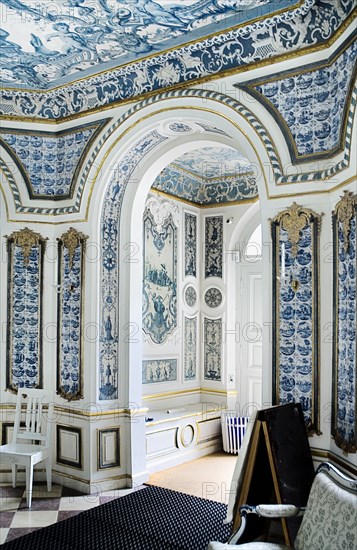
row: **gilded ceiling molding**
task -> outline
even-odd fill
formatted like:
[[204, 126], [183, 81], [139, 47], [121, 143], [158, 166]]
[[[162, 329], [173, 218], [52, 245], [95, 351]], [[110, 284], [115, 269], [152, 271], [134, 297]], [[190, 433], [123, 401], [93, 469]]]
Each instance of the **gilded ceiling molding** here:
[[322, 7], [319, 0], [305, 0], [299, 7], [250, 23], [166, 52], [105, 72], [50, 90], [32, 90], [4, 89], [2, 97], [2, 114], [8, 118], [23, 117], [29, 119], [64, 119], [76, 115], [91, 112], [92, 108], [101, 109], [127, 101], [140, 98], [149, 93], [156, 93], [160, 90], [202, 82], [205, 78], [218, 77], [234, 72], [283, 59], [301, 52], [305, 54], [309, 49], [326, 47], [350, 18], [353, 10], [353, 2], [348, 0], [324, 0]]

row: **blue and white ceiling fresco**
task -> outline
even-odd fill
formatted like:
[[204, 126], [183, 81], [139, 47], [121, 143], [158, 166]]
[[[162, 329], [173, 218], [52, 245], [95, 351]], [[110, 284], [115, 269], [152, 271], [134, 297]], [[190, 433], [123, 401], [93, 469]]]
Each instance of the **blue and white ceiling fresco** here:
[[244, 200], [252, 200], [259, 196], [251, 164], [239, 151], [230, 148], [218, 147], [203, 147], [184, 154], [162, 170], [156, 179], [152, 187], [157, 190], [189, 202], [198, 206], [211, 206], [216, 204], [235, 203]]
[[178, 1], [162, 0], [57, 0], [49, 2], [45, 0], [2, 0], [0, 38], [2, 54], [1, 79], [4, 84], [18, 88], [44, 89], [119, 65], [190, 42], [272, 13], [299, 4], [299, 0], [182, 0]]

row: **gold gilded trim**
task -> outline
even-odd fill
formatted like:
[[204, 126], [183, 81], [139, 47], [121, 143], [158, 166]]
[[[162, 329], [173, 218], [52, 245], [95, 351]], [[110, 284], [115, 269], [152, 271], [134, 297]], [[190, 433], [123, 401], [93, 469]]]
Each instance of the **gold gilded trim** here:
[[300, 231], [306, 227], [310, 223], [312, 218], [322, 219], [310, 209], [299, 206], [295, 201], [290, 207], [276, 216], [272, 221], [279, 223], [283, 229], [287, 231], [289, 240], [292, 244], [292, 254], [294, 258], [296, 258], [300, 236]]
[[[78, 231], [71, 226], [68, 231], [61, 236], [60, 239], [63, 243], [64, 247], [68, 249], [69, 259], [69, 266], [71, 270], [73, 263], [73, 259], [76, 248], [81, 244], [84, 244], [89, 237]], [[85, 253], [85, 249], [83, 249], [83, 253]]]
[[342, 223], [342, 229], [344, 237], [344, 250], [346, 254], [349, 244], [349, 234], [350, 234], [352, 218], [354, 218], [355, 214], [355, 206], [357, 202], [357, 195], [354, 195], [351, 191], [345, 190], [343, 195], [341, 199], [337, 204], [334, 212], [338, 221]]
[[5, 236], [8, 240], [8, 245], [12, 242], [15, 246], [19, 246], [22, 250], [22, 252], [24, 259], [24, 265], [27, 266], [29, 262], [29, 258], [32, 248], [39, 245], [47, 240], [42, 237], [39, 233], [36, 233], [27, 227], [23, 229], [18, 231], [13, 232], [9, 237]]

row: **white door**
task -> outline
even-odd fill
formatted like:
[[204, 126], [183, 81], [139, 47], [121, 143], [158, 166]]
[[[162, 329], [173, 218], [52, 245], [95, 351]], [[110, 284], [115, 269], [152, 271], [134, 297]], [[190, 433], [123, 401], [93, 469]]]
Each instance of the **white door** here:
[[262, 285], [262, 274], [261, 259], [257, 257], [244, 259], [239, 265], [240, 269], [237, 270], [239, 279], [238, 283], [240, 290], [237, 294], [237, 307], [238, 319], [240, 319], [240, 338], [238, 354], [238, 366], [239, 370], [237, 378], [238, 386], [238, 401], [240, 404], [240, 414], [243, 416], [249, 416], [253, 411], [262, 407]]

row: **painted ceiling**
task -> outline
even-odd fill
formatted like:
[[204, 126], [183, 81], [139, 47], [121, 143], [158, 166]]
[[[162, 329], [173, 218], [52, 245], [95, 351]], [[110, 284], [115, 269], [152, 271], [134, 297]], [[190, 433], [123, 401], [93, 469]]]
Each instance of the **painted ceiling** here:
[[23, 89], [46, 89], [112, 68], [140, 60], [226, 30], [299, 4], [299, 0], [182, 0], [178, 1], [164, 0], [57, 0], [53, 3], [46, 0], [1, 0], [1, 24], [0, 35], [1, 57], [1, 81], [4, 87]]
[[234, 176], [238, 174], [246, 173], [251, 170], [251, 166], [248, 160], [240, 153], [236, 150], [230, 148], [216, 147], [203, 147], [187, 153], [176, 159], [171, 165], [187, 170], [193, 175], [205, 180], [216, 179], [225, 176]]
[[153, 184], [154, 189], [184, 200], [198, 206], [211, 206], [221, 204], [233, 203], [255, 199], [258, 194], [255, 177], [252, 172], [252, 167], [248, 160], [237, 150], [226, 147], [202, 147], [186, 153], [164, 168]]

